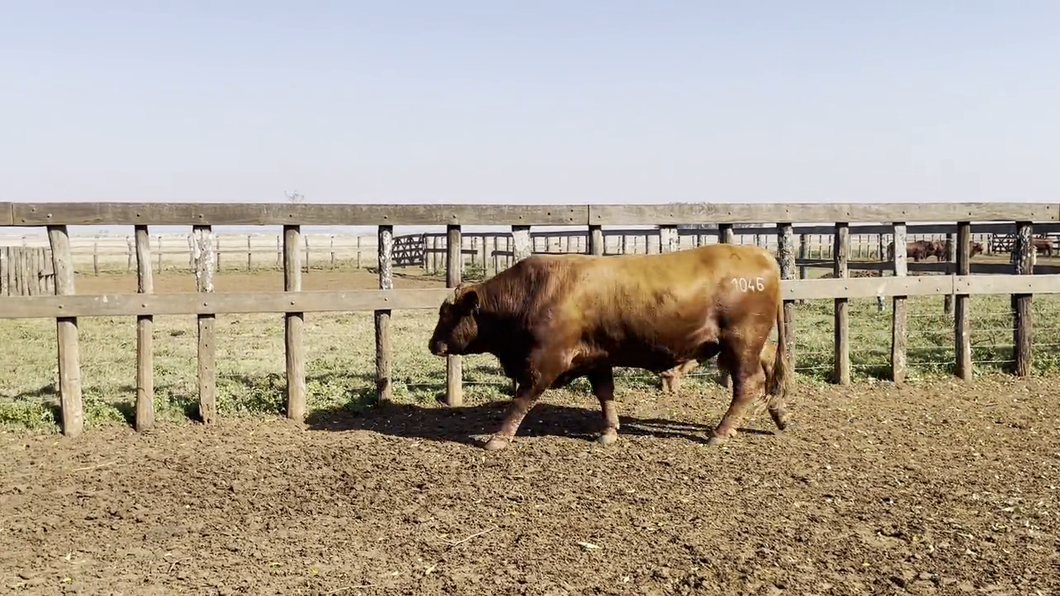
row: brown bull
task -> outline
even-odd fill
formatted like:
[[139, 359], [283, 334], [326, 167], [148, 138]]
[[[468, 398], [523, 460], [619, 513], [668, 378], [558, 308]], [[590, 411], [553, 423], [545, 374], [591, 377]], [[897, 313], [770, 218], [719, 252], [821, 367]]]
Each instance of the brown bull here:
[[1036, 254], [1043, 254], [1048, 257], [1052, 257], [1053, 247], [1051, 240], [1046, 237], [1039, 237], [1031, 239], [1034, 247]]
[[601, 405], [604, 427], [598, 441], [609, 445], [618, 439], [619, 421], [614, 398], [613, 366], [639, 368], [658, 374], [693, 360], [705, 361], [715, 356], [732, 372], [733, 398], [726, 413], [713, 431], [709, 444], [721, 443], [734, 433], [748, 404], [761, 390], [766, 378], [759, 357], [775, 323], [779, 328], [779, 345], [773, 365], [775, 375], [766, 387], [768, 411], [779, 430], [787, 426], [787, 416], [782, 403], [787, 383], [779, 264], [767, 250], [752, 246], [717, 244], [695, 249], [651, 255], [533, 255], [479, 284], [462, 284], [439, 308], [438, 321], [428, 347], [435, 356], [489, 353], [497, 357], [506, 376], [517, 382], [512, 407], [497, 433], [485, 445], [486, 450], [502, 450], [513, 439], [521, 422], [545, 389], [563, 387], [578, 378], [586, 376]]

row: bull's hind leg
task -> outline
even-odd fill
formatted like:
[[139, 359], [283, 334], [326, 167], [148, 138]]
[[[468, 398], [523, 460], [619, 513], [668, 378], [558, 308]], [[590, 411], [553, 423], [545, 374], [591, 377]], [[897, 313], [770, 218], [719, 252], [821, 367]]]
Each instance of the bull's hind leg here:
[[760, 352], [765, 340], [764, 336], [757, 340], [743, 336], [736, 336], [727, 340], [719, 359], [720, 363], [729, 370], [732, 381], [733, 397], [729, 407], [709, 439], [707, 444], [714, 445], [724, 443], [728, 438], [736, 433], [736, 429], [744, 417], [746, 408], [752, 404], [763, 390], [766, 376], [760, 364]]
[[617, 407], [614, 401], [614, 388], [613, 369], [609, 367], [603, 367], [592, 371], [587, 375], [594, 393], [600, 402], [602, 415], [604, 422], [604, 428], [598, 438], [598, 442], [604, 445], [610, 445], [616, 442], [618, 438], [618, 431], [620, 427], [617, 411]]

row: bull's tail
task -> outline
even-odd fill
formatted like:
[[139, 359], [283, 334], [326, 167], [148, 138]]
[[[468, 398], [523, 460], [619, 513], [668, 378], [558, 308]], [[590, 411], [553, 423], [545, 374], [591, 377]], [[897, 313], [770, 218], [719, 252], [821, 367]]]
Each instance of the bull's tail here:
[[780, 399], [786, 394], [789, 377], [786, 359], [787, 345], [784, 318], [783, 300], [778, 298], [775, 319], [777, 327], [778, 344], [774, 354], [773, 373], [767, 380], [767, 393], [770, 397], [769, 401], [773, 402]]

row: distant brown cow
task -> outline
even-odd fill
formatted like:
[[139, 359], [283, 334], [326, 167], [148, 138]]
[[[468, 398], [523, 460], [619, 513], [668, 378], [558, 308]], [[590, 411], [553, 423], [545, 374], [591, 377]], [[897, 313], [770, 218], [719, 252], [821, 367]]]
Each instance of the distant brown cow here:
[[1052, 257], [1053, 248], [1052, 241], [1047, 238], [1033, 238], [1032, 243], [1037, 254], [1043, 254], [1048, 257]]
[[[906, 257], [913, 259], [914, 263], [933, 255], [938, 255], [940, 251], [937, 245], [941, 244], [941, 254], [945, 257], [945, 244], [935, 241], [918, 240], [906, 242]], [[894, 242], [892, 241], [888, 246], [887, 252], [888, 260], [894, 261]]]
[[497, 357], [506, 376], [517, 381], [513, 404], [499, 431], [484, 445], [488, 451], [506, 448], [537, 398], [549, 388], [559, 388], [582, 376], [587, 377], [601, 405], [604, 427], [598, 441], [609, 445], [618, 439], [619, 421], [614, 400], [613, 366], [641, 368], [658, 374], [693, 360], [705, 361], [715, 356], [733, 373], [733, 398], [726, 413], [711, 434], [710, 444], [722, 443], [735, 431], [748, 404], [761, 390], [766, 379], [759, 358], [775, 322], [779, 330], [773, 377], [766, 387], [768, 411], [780, 431], [787, 427], [787, 415], [782, 403], [787, 384], [779, 263], [767, 250], [753, 246], [717, 244], [694, 249], [650, 255], [533, 255], [481, 283], [461, 285], [439, 308], [438, 320], [428, 346], [434, 356], [491, 353]]
[[[662, 392], [667, 393], [679, 391], [682, 377], [701, 365], [698, 360], [691, 360], [683, 364], [661, 373], [662, 385]], [[765, 375], [767, 387], [773, 381], [776, 346], [768, 341], [763, 347], [759, 361]], [[731, 371], [724, 366], [728, 363], [719, 358], [718, 367], [722, 374], [731, 376]]]

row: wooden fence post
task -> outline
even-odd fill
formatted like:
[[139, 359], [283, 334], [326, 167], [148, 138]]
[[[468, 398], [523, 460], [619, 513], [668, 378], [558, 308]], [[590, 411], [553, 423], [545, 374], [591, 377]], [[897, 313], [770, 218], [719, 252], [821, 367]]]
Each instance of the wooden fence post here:
[[[945, 258], [946, 262], [951, 264], [948, 273], [952, 274], [954, 270], [952, 263], [955, 261], [955, 239], [953, 233], [947, 233], [945, 243]], [[944, 296], [944, 314], [949, 315], [954, 315], [954, 295], [950, 293]]]
[[[845, 298], [835, 298], [834, 306], [834, 382], [841, 385], [850, 385], [851, 371], [849, 336], [849, 300]], [[848, 261], [850, 246], [849, 223], [840, 222], [835, 225], [833, 256], [834, 254], [834, 275], [837, 279], [849, 277]]]
[[[719, 243], [733, 244], [735, 240], [733, 225], [731, 224], [718, 224], [719, 234]], [[719, 368], [718, 383], [726, 388], [732, 388], [731, 378], [727, 371], [721, 370]], [[717, 362], [715, 358], [715, 367]]]
[[11, 295], [9, 288], [9, 282], [8, 278], [10, 269], [9, 266], [10, 247], [0, 247], [0, 296], [7, 296]]
[[[893, 296], [892, 301], [892, 348], [891, 353], [892, 379], [896, 384], [905, 381], [907, 357], [906, 353], [907, 329], [906, 296]], [[893, 272], [896, 277], [903, 277], [907, 275], [906, 236], [906, 223], [897, 221], [894, 225], [893, 240], [894, 251], [893, 260]]]
[[[64, 435], [74, 438], [79, 437], [83, 430], [83, 410], [79, 348], [79, 331], [76, 317], [58, 317], [57, 322], [57, 339], [62, 431]], [[74, 267], [71, 258], [69, 236], [65, 225], [47, 227], [52, 254], [56, 295], [75, 295]]]
[[[304, 312], [288, 312], [284, 314], [285, 330], [286, 400], [286, 414], [287, 418], [303, 422], [306, 412], [306, 360], [304, 348]], [[299, 225], [283, 225], [283, 252], [284, 290], [288, 292], [298, 292], [302, 291], [301, 234]]]
[[672, 225], [659, 225], [660, 243], [660, 252], [663, 253], [675, 252], [679, 250], [679, 237], [677, 227]]
[[[211, 424], [215, 421], [217, 409], [216, 396], [216, 342], [215, 314], [198, 314], [197, 318], [198, 326], [198, 346], [197, 350], [198, 370], [197, 376], [199, 397], [199, 410], [201, 421], [206, 424]], [[197, 291], [201, 293], [212, 293], [214, 288], [213, 279], [216, 265], [212, 230], [210, 225], [194, 225], [192, 243]]]
[[[530, 232], [530, 226], [520, 226], [514, 225], [511, 227], [512, 233], [512, 257], [513, 261], [512, 266], [523, 259], [527, 258], [533, 254], [533, 249]], [[592, 231], [593, 229], [601, 230], [599, 235], [602, 240], [602, 228], [599, 226], [590, 226], [590, 234], [591, 250], [595, 247], [594, 241], [595, 235]], [[517, 389], [517, 382], [512, 378], [512, 392], [514, 396]]]
[[[391, 309], [375, 310], [376, 384], [377, 402], [392, 402], [392, 384], [391, 379], [393, 350], [390, 329]], [[392, 266], [393, 260], [393, 225], [379, 225], [378, 230], [378, 269], [379, 289], [384, 290], [393, 290]]]
[[[778, 228], [778, 254], [782, 280], [788, 280], [795, 279], [796, 273], [796, 264], [793, 227], [791, 223], [779, 223]], [[783, 300], [783, 322], [786, 339], [787, 367], [789, 371], [794, 371], [796, 359], [795, 354], [795, 347], [797, 343], [795, 339], [795, 328], [794, 324], [795, 300]]]
[[[447, 225], [447, 234], [446, 288], [454, 288], [461, 283], [462, 276], [462, 234], [460, 225]], [[447, 404], [451, 407], [459, 406], [463, 404], [462, 393], [462, 364], [460, 355], [447, 355], [447, 375], [446, 396]]]
[[253, 256], [252, 238], [252, 234], [247, 234], [246, 240], [247, 250], [247, 271], [248, 273], [252, 271], [253, 265], [252, 254]]
[[[1032, 368], [1032, 294], [1020, 293], [1011, 296], [1014, 319], [1014, 343], [1015, 375], [1022, 377], [1030, 376]], [[1036, 249], [1033, 243], [1032, 228], [1031, 222], [1022, 221], [1017, 223], [1017, 231], [1014, 250], [1015, 260], [1015, 275], [1032, 275]]]
[[[139, 433], [153, 428], [155, 419], [153, 384], [153, 314], [137, 315], [137, 343], [136, 394], [134, 426]], [[143, 294], [153, 294], [153, 280], [149, 231], [147, 225], [135, 225], [135, 249], [137, 265], [137, 292]]]
[[588, 252], [592, 255], [603, 256], [605, 253], [604, 238], [602, 226], [596, 225], [589, 225], [589, 243]]
[[[955, 347], [957, 376], [966, 381], [972, 381], [973, 368], [970, 337], [970, 298], [968, 294], [956, 294], [955, 299]], [[956, 248], [956, 275], [970, 275], [971, 222], [958, 222], [958, 228]]]

